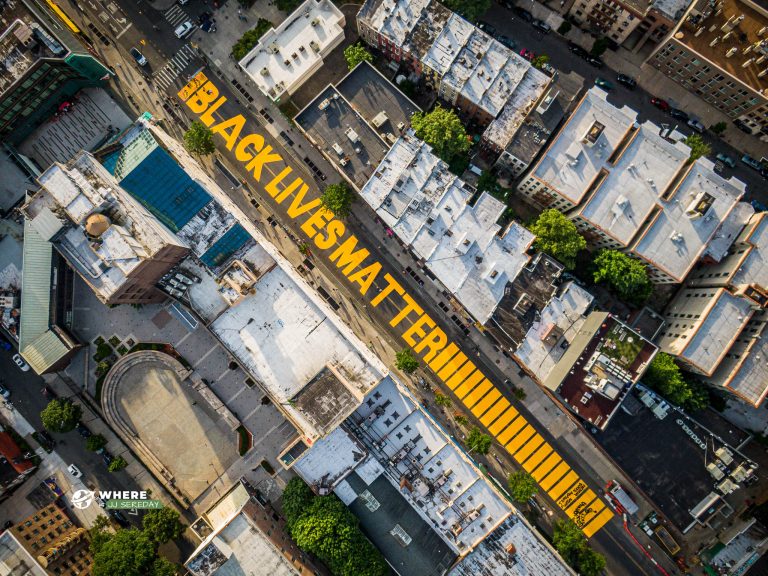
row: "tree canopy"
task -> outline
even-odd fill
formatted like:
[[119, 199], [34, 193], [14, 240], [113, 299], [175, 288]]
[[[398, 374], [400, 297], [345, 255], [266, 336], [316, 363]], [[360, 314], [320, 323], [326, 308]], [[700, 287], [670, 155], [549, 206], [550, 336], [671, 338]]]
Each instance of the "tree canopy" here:
[[553, 544], [564, 560], [582, 576], [597, 576], [604, 570], [606, 563], [605, 558], [588, 547], [586, 539], [581, 531], [571, 520], [562, 519], [555, 522], [553, 537]]
[[518, 502], [527, 502], [532, 496], [538, 492], [538, 486], [532, 475], [523, 470], [520, 470], [509, 475], [507, 484], [513, 499]]
[[173, 508], [165, 507], [148, 511], [143, 517], [142, 522], [143, 531], [159, 545], [178, 538], [183, 534], [185, 527], [180, 521], [179, 513]]
[[117, 574], [121, 576], [146, 576], [151, 573], [151, 569], [157, 556], [155, 545], [148, 535], [136, 529], [122, 529], [111, 535], [100, 545], [98, 550], [94, 555], [94, 561], [93, 572], [94, 576], [113, 576]]
[[678, 405], [682, 405], [691, 399], [693, 393], [690, 386], [684, 379], [680, 369], [672, 356], [663, 352], [659, 352], [654, 358], [649, 366], [642, 379], [643, 383], [656, 390], [670, 401]]
[[188, 130], [184, 133], [183, 140], [185, 148], [190, 152], [195, 154], [204, 155], [212, 154], [215, 150], [215, 145], [212, 131], [200, 121], [195, 121], [190, 126]]
[[594, 267], [593, 278], [596, 283], [605, 282], [622, 300], [635, 305], [640, 305], [645, 302], [652, 292], [653, 287], [647, 273], [646, 266], [641, 262], [615, 250], [605, 249], [600, 251], [594, 261]]
[[540, 55], [534, 58], [531, 62], [532, 66], [538, 69], [543, 68], [545, 64], [549, 63], [550, 59], [549, 55], [543, 54], [545, 55]]
[[370, 62], [374, 59], [371, 54], [360, 42], [349, 46], [344, 51], [344, 57], [350, 71], [356, 67], [360, 63], [364, 61]]
[[471, 22], [476, 22], [489, 8], [491, 4], [491, 0], [441, 0], [442, 3], [451, 10], [458, 13]]
[[419, 363], [417, 359], [409, 348], [406, 348], [396, 353], [396, 367], [404, 372], [410, 374], [416, 371], [419, 366]]
[[[246, 31], [240, 39], [233, 45], [231, 53], [234, 59], [239, 61], [247, 55], [258, 43], [260, 39], [273, 25], [267, 19], [260, 18], [252, 29]], [[278, 0], [278, 8], [280, 8], [279, 4], [280, 0]]]
[[685, 144], [689, 146], [691, 150], [690, 155], [690, 161], [694, 161], [703, 156], [709, 155], [712, 151], [711, 146], [704, 141], [701, 135], [697, 134], [691, 134], [684, 139]]
[[47, 431], [58, 433], [64, 433], [73, 430], [76, 426], [82, 415], [82, 407], [78, 404], [74, 404], [71, 400], [63, 399], [52, 399], [40, 414], [43, 425]]
[[107, 442], [106, 438], [100, 434], [93, 434], [87, 438], [86, 443], [86, 449], [90, 451], [96, 452], [100, 450], [106, 446]]
[[572, 269], [575, 264], [576, 256], [580, 250], [586, 249], [586, 241], [579, 233], [574, 223], [556, 209], [548, 209], [542, 212], [530, 229], [536, 236], [536, 247], [562, 262], [567, 268]]
[[355, 194], [346, 183], [342, 182], [337, 184], [332, 184], [326, 187], [321, 197], [321, 205], [332, 212], [339, 218], [345, 218], [349, 214], [351, 206], [355, 199]]
[[315, 496], [308, 485], [300, 477], [294, 477], [289, 481], [284, 490], [282, 496], [282, 508], [286, 523], [289, 530], [294, 523], [308, 508]]
[[108, 472], [116, 472], [126, 468], [128, 464], [126, 460], [122, 456], [118, 456], [112, 460], [108, 466]]
[[423, 140], [433, 148], [435, 153], [445, 161], [449, 163], [456, 157], [465, 155], [472, 145], [466, 133], [464, 125], [454, 111], [438, 106], [428, 113], [418, 112], [412, 116], [411, 123], [417, 137]]
[[467, 447], [471, 450], [484, 455], [488, 453], [492, 444], [492, 439], [489, 435], [485, 434], [477, 427], [472, 427], [466, 440]]

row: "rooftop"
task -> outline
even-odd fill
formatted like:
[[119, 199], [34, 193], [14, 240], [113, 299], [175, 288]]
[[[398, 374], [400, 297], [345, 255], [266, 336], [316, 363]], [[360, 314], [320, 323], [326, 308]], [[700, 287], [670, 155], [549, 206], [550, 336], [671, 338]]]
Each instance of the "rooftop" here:
[[358, 19], [366, 21], [371, 28], [388, 37], [393, 44], [416, 54], [419, 58], [424, 55], [431, 44], [430, 37], [434, 34], [434, 30], [426, 39], [420, 35], [416, 35], [417, 42], [411, 42], [411, 36], [426, 8], [428, 17], [423, 27], [428, 31], [436, 26], [438, 31], [451, 14], [450, 10], [431, 0], [367, 0], [358, 15]]
[[322, 65], [322, 56], [339, 43], [344, 37], [344, 16], [331, 0], [306, 0], [276, 28], [272, 28], [263, 35], [256, 46], [244, 57], [240, 60], [239, 64], [257, 85], [262, 92], [277, 101], [284, 94], [293, 92], [303, 81], [309, 75]]
[[[552, 298], [541, 312], [540, 317], [534, 320], [524, 339], [514, 353], [530, 373], [534, 375], [539, 382], [544, 383], [567, 350], [569, 345], [577, 336], [586, 320], [586, 315], [593, 302], [593, 296], [572, 281], [563, 285], [558, 294]], [[561, 383], [557, 382], [553, 389]]]
[[512, 515], [467, 556], [449, 571], [447, 576], [526, 576], [535, 575], [560, 576], [573, 575], [572, 571], [543, 539], [537, 537], [526, 521], [518, 515]]
[[543, 182], [573, 203], [578, 205], [585, 197], [590, 187], [613, 153], [635, 125], [637, 113], [627, 108], [618, 109], [607, 101], [607, 92], [593, 87], [586, 94], [549, 147], [531, 175]]
[[468, 203], [473, 191], [462, 180], [450, 174], [446, 165], [432, 153], [430, 147], [409, 133], [398, 140], [361, 191], [361, 195], [377, 213], [426, 264], [448, 290], [452, 292], [478, 321], [486, 323], [505, 294], [506, 284], [515, 278], [530, 259], [527, 253], [535, 236], [519, 224], [513, 222], [504, 232], [497, 223], [506, 205], [484, 192], [472, 207]]
[[754, 216], [751, 223], [753, 227], [746, 241], [752, 246], [745, 259], [734, 275], [731, 282], [734, 286], [755, 285], [768, 289], [768, 213], [759, 213]]
[[10, 574], [22, 574], [32, 576], [47, 576], [46, 571], [40, 567], [36, 561], [31, 555], [18, 541], [11, 531], [5, 530], [0, 537], [0, 566]]
[[594, 312], [583, 325], [577, 341], [572, 342], [561, 372], [564, 377], [557, 391], [571, 410], [600, 430], [604, 430], [627, 394], [642, 375], [657, 351], [657, 347], [613, 317]]
[[295, 117], [295, 122], [308, 136], [310, 140], [324, 152], [338, 167], [345, 177], [351, 180], [358, 189], [362, 187], [386, 154], [389, 147], [383, 139], [333, 86], [328, 86]]
[[768, 96], [768, 76], [764, 76], [768, 66], [765, 62], [757, 63], [768, 54], [768, 40], [765, 36], [764, 30], [768, 23], [768, 10], [759, 2], [740, 0], [723, 0], [716, 5], [722, 8], [716, 12], [713, 4], [707, 0], [697, 0], [688, 17], [680, 26], [674, 35], [674, 39], [716, 65], [741, 82], [764, 97]]
[[42, 189], [26, 203], [23, 209], [37, 233], [54, 245], [102, 298], [107, 299], [119, 289], [138, 265], [168, 245], [185, 245], [155, 219], [150, 213], [119, 186], [102, 165], [90, 153], [82, 152], [65, 165], [56, 163], [37, 178]]
[[692, 0], [656, 0], [651, 7], [667, 17], [670, 21], [676, 22], [680, 19], [686, 10], [690, 5]]

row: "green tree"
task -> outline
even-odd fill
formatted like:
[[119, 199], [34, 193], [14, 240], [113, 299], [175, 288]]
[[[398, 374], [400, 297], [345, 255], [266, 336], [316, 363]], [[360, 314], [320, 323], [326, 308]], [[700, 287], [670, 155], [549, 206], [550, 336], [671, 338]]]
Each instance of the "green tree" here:
[[396, 353], [396, 367], [406, 373], [409, 374], [414, 373], [419, 366], [419, 363], [413, 353], [409, 348], [406, 348]]
[[119, 456], [112, 460], [108, 467], [108, 472], [116, 472], [121, 470], [125, 468], [128, 464], [126, 460], [123, 457]]
[[90, 550], [92, 554], [96, 554], [109, 539], [111, 538], [112, 534], [108, 529], [111, 527], [111, 523], [108, 517], [104, 514], [99, 514], [89, 530]]
[[706, 156], [710, 154], [712, 150], [710, 146], [704, 141], [701, 135], [697, 134], [691, 134], [685, 138], [684, 142], [691, 150], [689, 160], [692, 162], [703, 156]]
[[684, 408], [690, 412], [696, 412], [704, 409], [711, 404], [711, 400], [709, 390], [707, 386], [698, 382], [692, 382], [688, 384], [691, 391], [691, 396], [684, 403]]
[[491, 2], [490, 0], [441, 0], [442, 3], [451, 10], [458, 13], [471, 22], [475, 22], [489, 9]]
[[600, 57], [606, 51], [610, 44], [610, 41], [605, 37], [598, 37], [594, 42], [592, 47], [590, 51], [591, 55], [595, 57]]
[[502, 188], [497, 179], [495, 174], [490, 170], [484, 170], [479, 177], [476, 186], [476, 188], [479, 193], [488, 192], [489, 194], [502, 201], [506, 199], [508, 191], [507, 189]]
[[553, 544], [564, 560], [582, 576], [598, 576], [605, 567], [605, 557], [591, 550], [588, 545], [586, 539], [580, 529], [570, 519], [562, 519], [555, 522], [553, 537]]
[[531, 63], [534, 68], [541, 69], [550, 61], [550, 57], [547, 55], [541, 55], [534, 58]]
[[93, 452], [100, 450], [106, 446], [107, 442], [106, 438], [100, 434], [95, 434], [88, 437], [86, 441], [86, 449]]
[[710, 131], [714, 134], [718, 136], [722, 135], [723, 131], [724, 133], [727, 128], [727, 123], [722, 121], [710, 126]]
[[292, 526], [296, 521], [309, 507], [315, 496], [308, 485], [300, 477], [294, 477], [289, 481], [284, 490], [282, 496], [282, 509], [289, 532]]
[[688, 383], [684, 380], [679, 367], [672, 356], [663, 352], [659, 352], [655, 356], [642, 378], [643, 383], [656, 390], [674, 404], [682, 405], [689, 401], [693, 395], [692, 391]]
[[[247, 55], [258, 43], [260, 39], [272, 26], [270, 21], [260, 18], [252, 29], [245, 32], [241, 38], [233, 45], [231, 53], [234, 59], [239, 61]], [[277, 1], [279, 5], [280, 0]]]
[[52, 399], [40, 414], [43, 425], [46, 430], [56, 433], [64, 433], [73, 430], [76, 426], [82, 415], [82, 407], [78, 404], [74, 404], [71, 400], [65, 399]]
[[332, 184], [326, 187], [321, 197], [321, 205], [335, 214], [338, 218], [345, 218], [349, 214], [351, 206], [355, 199], [355, 194], [346, 183], [342, 182], [337, 184]]
[[435, 393], [435, 403], [439, 406], [448, 408], [452, 405], [452, 401], [450, 397], [446, 395], [439, 393]]
[[563, 21], [559, 27], [558, 26], [557, 32], [558, 34], [565, 35], [572, 29], [572, 23], [566, 20], [563, 20]]
[[636, 305], [640, 305], [645, 302], [652, 292], [653, 286], [648, 276], [646, 266], [638, 260], [632, 258], [624, 253], [609, 249], [605, 249], [600, 251], [594, 261], [594, 269], [593, 276], [595, 283], [605, 282], [615, 291], [620, 298], [629, 303]]
[[527, 502], [532, 496], [538, 492], [538, 486], [532, 475], [523, 470], [520, 470], [509, 475], [507, 483], [512, 497], [515, 501], [522, 503]]
[[586, 247], [586, 241], [579, 233], [574, 223], [556, 209], [548, 209], [542, 212], [530, 229], [536, 236], [536, 247], [557, 259], [570, 269], [574, 267], [577, 253]]
[[585, 545], [578, 554], [577, 564], [578, 566], [578, 571], [581, 576], [598, 576], [603, 573], [606, 565], [606, 558]]
[[470, 423], [469, 422], [466, 416], [462, 415], [459, 415], [455, 416], [456, 423], [460, 425], [461, 426], [466, 426]]
[[293, 12], [302, 2], [302, 0], [276, 0], [275, 4], [279, 10], [288, 13]]
[[185, 527], [179, 520], [179, 514], [175, 509], [168, 507], [154, 509], [147, 512], [142, 519], [142, 527], [144, 532], [154, 541], [159, 544], [163, 544], [171, 540], [175, 540], [183, 534]]
[[215, 145], [212, 131], [200, 121], [195, 121], [190, 126], [188, 130], [184, 133], [183, 140], [185, 148], [191, 153], [201, 155], [207, 155], [212, 154], [215, 150]]
[[454, 158], [465, 156], [472, 145], [468, 137], [464, 125], [454, 111], [438, 105], [433, 111], [428, 113], [418, 112], [412, 116], [411, 123], [417, 137], [423, 140], [433, 148], [435, 153], [446, 162], [450, 163]]
[[119, 530], [100, 546], [98, 551], [94, 555], [93, 576], [148, 576], [157, 556], [155, 545], [148, 535], [136, 529]]
[[350, 71], [363, 61], [372, 62], [373, 58], [371, 54], [359, 41], [358, 43], [347, 47], [344, 51], [344, 56]]
[[488, 453], [492, 444], [492, 439], [489, 435], [482, 433], [480, 429], [474, 426], [470, 431], [466, 441], [467, 446], [470, 450], [484, 455]]
[[163, 557], [157, 557], [152, 566], [151, 572], [151, 576], [175, 576], [178, 572], [177, 566]]

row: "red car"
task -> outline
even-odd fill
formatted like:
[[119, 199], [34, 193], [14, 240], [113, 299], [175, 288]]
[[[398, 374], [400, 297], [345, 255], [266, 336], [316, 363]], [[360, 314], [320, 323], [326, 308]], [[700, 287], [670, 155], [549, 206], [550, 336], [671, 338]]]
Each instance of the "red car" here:
[[526, 49], [525, 48], [520, 51], [520, 55], [526, 59], [530, 61], [531, 61], [536, 57], [534, 52], [530, 51], [532, 50]]
[[650, 99], [651, 104], [665, 112], [669, 112], [671, 108], [668, 102], [662, 99], [654, 97]]

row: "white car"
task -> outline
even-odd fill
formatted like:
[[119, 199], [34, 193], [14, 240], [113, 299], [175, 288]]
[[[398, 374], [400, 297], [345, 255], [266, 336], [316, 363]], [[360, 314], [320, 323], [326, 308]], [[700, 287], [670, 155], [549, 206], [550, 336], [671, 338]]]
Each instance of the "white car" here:
[[690, 118], [687, 122], [687, 125], [693, 129], [697, 132], [702, 133], [705, 131], [705, 126], [698, 120], [694, 118]]
[[189, 21], [185, 21], [175, 29], [174, 33], [177, 38], [182, 39], [188, 36], [194, 31], [195, 27], [193, 23]]
[[82, 477], [82, 473], [74, 464], [70, 464], [68, 467], [69, 472], [74, 478], [79, 479]]
[[28, 364], [23, 360], [19, 354], [15, 354], [12, 358], [15, 364], [24, 372], [29, 371], [30, 368]]

